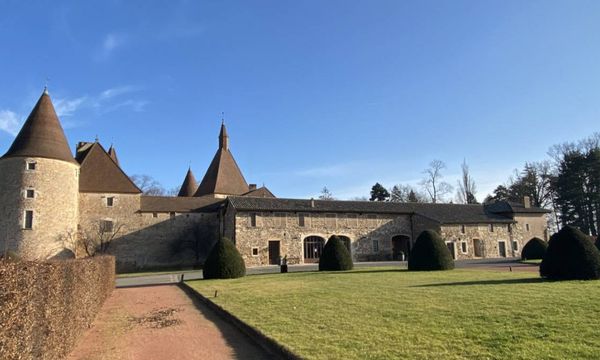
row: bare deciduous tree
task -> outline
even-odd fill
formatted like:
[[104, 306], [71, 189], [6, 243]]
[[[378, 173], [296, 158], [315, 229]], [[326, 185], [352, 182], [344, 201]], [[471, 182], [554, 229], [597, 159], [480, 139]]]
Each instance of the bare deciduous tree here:
[[107, 253], [110, 247], [111, 243], [121, 231], [124, 225], [122, 224], [106, 220], [100, 220], [95, 228], [87, 232], [83, 232], [79, 234], [79, 241], [82, 247], [88, 256], [93, 256], [99, 254]]
[[325, 186], [322, 190], [318, 198], [321, 200], [335, 200], [335, 198], [329, 189]]
[[426, 175], [425, 176], [420, 183], [424, 190], [429, 196], [432, 203], [436, 203], [442, 201], [444, 196], [452, 191], [452, 186], [446, 182], [442, 181], [443, 176], [441, 171], [447, 167], [444, 162], [440, 160], [434, 160], [429, 163], [429, 167], [422, 172]]
[[142, 191], [145, 195], [158, 196], [162, 196], [166, 194], [164, 187], [157, 181], [149, 175], [140, 174], [136, 174], [131, 176], [130, 178]]
[[461, 165], [462, 175], [461, 179], [457, 181], [458, 185], [457, 196], [459, 203], [468, 204], [478, 204], [477, 200], [475, 196], [476, 192], [476, 185], [473, 179], [470, 174], [469, 167], [464, 159]]

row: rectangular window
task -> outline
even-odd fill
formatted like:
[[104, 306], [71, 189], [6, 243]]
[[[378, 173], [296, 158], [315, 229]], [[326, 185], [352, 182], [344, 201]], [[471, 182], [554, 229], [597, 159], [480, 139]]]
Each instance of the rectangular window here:
[[378, 240], [373, 240], [372, 242], [373, 248], [373, 252], [375, 252], [375, 253], [379, 252], [379, 244]]
[[26, 198], [34, 198], [35, 196], [35, 191], [32, 189], [27, 189], [26, 192]]
[[461, 241], [461, 250], [463, 254], [465, 254], [469, 251], [468, 250], [467, 242], [463, 241], [462, 243]]
[[256, 227], [257, 225], [257, 214], [255, 213], [251, 213], [250, 216], [250, 226], [252, 227]]
[[519, 246], [517, 245], [519, 245], [517, 241], [514, 241], [512, 242], [513, 246], [513, 250], [515, 251], [519, 251]]
[[26, 210], [25, 213], [23, 228], [26, 229], [32, 229], [33, 225], [33, 211], [31, 210]]
[[259, 252], [259, 251], [258, 247], [253, 247], [252, 250], [252, 256], [258, 256]]
[[466, 233], [466, 230], [465, 225], [461, 225], [461, 233], [464, 234]]
[[358, 226], [358, 216], [355, 214], [347, 214], [347, 219], [348, 227], [353, 228], [357, 228]]
[[303, 227], [307, 226], [306, 225], [306, 218], [305, 220], [306, 214], [302, 213], [301, 213], [299, 214], [298, 215], [298, 226]]
[[113, 221], [107, 220], [101, 220], [100, 223], [100, 232], [103, 233], [109, 233], [113, 232], [114, 228], [114, 226]]
[[285, 227], [285, 222], [286, 218], [285, 213], [277, 212], [275, 213], [274, 214], [274, 223], [275, 227]]
[[27, 162], [26, 168], [28, 169], [26, 170], [35, 170], [36, 168], [36, 162]]
[[176, 217], [176, 213], [174, 212], [170, 212], [170, 218], [175, 218]]
[[530, 230], [530, 225], [528, 224], [526, 224], [526, 231], [529, 232]]
[[489, 230], [490, 232], [494, 232], [494, 224], [489, 224]]
[[106, 197], [106, 206], [109, 207], [113, 207], [114, 203], [114, 197]]
[[512, 233], [512, 228], [511, 224], [507, 224], [507, 230], [509, 234]]
[[332, 214], [328, 213], [329, 214], [325, 214], [325, 226], [328, 228], [335, 228], [336, 226], [336, 214]]
[[158, 218], [158, 213], [154, 212], [152, 214], [153, 219], [154, 218]]
[[367, 217], [367, 226], [372, 227], [376, 227], [377, 225], [377, 215], [373, 214], [368, 214]]

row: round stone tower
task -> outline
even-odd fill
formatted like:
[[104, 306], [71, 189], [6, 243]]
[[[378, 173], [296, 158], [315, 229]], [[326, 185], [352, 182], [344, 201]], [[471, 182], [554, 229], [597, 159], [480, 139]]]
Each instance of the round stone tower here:
[[42, 260], [67, 254], [75, 247], [76, 233], [78, 221], [78, 187], [79, 165], [73, 157], [64, 133], [48, 93], [45, 89], [8, 151], [0, 159], [0, 256], [12, 251], [23, 259]]

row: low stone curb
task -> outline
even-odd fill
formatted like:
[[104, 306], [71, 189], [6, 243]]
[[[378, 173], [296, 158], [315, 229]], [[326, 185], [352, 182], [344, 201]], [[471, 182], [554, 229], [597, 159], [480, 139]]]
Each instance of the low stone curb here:
[[231, 324], [255, 342], [262, 348], [276, 357], [281, 359], [300, 360], [303, 358], [295, 354], [288, 349], [265, 335], [257, 329], [247, 324], [229, 312], [194, 290], [193, 288], [184, 282], [179, 283], [180, 288], [193, 298], [198, 300], [214, 312], [225, 321]]

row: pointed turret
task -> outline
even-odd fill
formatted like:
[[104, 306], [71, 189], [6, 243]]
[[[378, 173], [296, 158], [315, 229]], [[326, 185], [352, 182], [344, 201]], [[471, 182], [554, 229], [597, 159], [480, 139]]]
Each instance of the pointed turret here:
[[12, 157], [37, 157], [61, 160], [73, 163], [76, 163], [70, 150], [67, 140], [56, 113], [50, 97], [46, 89], [45, 89], [8, 151], [4, 154], [3, 158]]
[[189, 168], [186, 175], [179, 192], [177, 197], [193, 197], [198, 187], [197, 182], [191, 170], [191, 168]]
[[113, 161], [119, 166], [120, 166], [116, 151], [112, 143], [108, 151], [108, 154]]
[[224, 123], [222, 123], [219, 138], [219, 147], [204, 176], [194, 196], [215, 195], [240, 195], [249, 191], [249, 187], [242, 174], [229, 149], [229, 139], [226, 128]]

